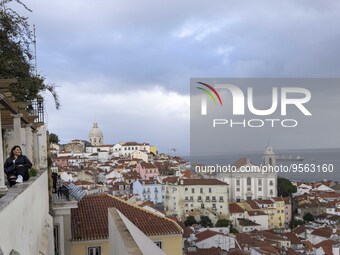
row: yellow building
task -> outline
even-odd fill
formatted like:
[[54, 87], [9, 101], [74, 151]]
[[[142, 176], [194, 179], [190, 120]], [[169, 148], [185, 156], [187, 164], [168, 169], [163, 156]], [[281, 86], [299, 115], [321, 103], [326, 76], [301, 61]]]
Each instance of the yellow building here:
[[154, 153], [152, 154], [157, 155], [157, 150], [156, 146], [150, 146], [150, 153]]
[[[115, 254], [109, 249], [113, 246], [110, 243], [109, 231], [108, 220], [108, 212], [109, 208], [115, 208], [133, 225], [143, 233], [148, 238], [151, 243], [156, 245], [162, 249], [167, 255], [172, 255], [182, 254], [182, 229], [175, 221], [155, 214], [115, 197], [105, 194], [83, 197], [78, 203], [78, 208], [71, 209], [71, 255], [88, 255], [97, 254], [104, 255]], [[135, 240], [137, 244], [139, 242]], [[114, 233], [114, 235], [119, 235]]]
[[278, 228], [282, 228], [284, 227], [285, 219], [285, 213], [284, 215], [285, 209], [284, 200], [281, 198], [273, 198], [269, 200], [256, 200], [244, 201], [241, 206], [248, 211], [261, 211], [267, 214], [268, 214], [268, 227], [269, 229]]

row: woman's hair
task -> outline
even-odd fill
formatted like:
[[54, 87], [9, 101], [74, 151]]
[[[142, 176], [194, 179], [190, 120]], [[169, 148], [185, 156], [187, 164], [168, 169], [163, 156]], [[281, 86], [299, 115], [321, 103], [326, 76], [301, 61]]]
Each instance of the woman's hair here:
[[16, 145], [14, 146], [13, 146], [10, 152], [10, 156], [13, 157], [14, 157], [14, 150], [16, 150], [18, 148], [21, 150], [20, 146]]

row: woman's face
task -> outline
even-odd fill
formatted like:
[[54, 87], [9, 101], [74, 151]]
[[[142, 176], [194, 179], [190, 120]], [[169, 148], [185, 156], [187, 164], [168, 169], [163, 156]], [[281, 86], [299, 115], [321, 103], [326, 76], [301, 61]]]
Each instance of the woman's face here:
[[17, 147], [13, 152], [14, 154], [14, 156], [18, 156], [21, 155], [21, 149]]

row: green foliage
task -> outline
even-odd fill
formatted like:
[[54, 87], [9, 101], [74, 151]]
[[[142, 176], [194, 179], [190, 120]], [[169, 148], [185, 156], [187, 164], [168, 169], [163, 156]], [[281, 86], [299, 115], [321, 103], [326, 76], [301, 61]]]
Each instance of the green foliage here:
[[23, 7], [26, 11], [31, 12], [29, 8], [19, 0], [1, 0], [0, 5], [0, 78], [17, 78], [17, 83], [11, 86], [10, 89], [17, 101], [22, 101], [29, 102], [37, 98], [39, 93], [45, 91], [49, 91], [54, 98], [57, 110], [60, 106], [59, 98], [55, 90], [55, 86], [45, 82], [45, 78], [37, 74], [33, 63], [34, 57], [31, 51], [31, 47], [33, 47], [33, 36], [27, 18], [20, 15], [14, 10], [9, 7], [9, 3], [13, 6], [12, 1]]
[[300, 225], [303, 225], [304, 223], [305, 222], [301, 220], [297, 220], [293, 217], [289, 225], [290, 228], [292, 229]]
[[58, 144], [60, 141], [58, 135], [54, 134], [55, 133], [50, 133], [49, 136], [49, 143], [51, 143]]
[[185, 226], [188, 227], [186, 226], [191, 226], [195, 224], [197, 224], [197, 222], [194, 217], [195, 216], [188, 216], [184, 222]]
[[220, 219], [216, 222], [215, 227], [228, 227], [231, 223], [229, 220], [225, 219]]
[[212, 223], [210, 218], [207, 216], [202, 216], [204, 215], [200, 216], [200, 222], [199, 222], [202, 227], [213, 227], [213, 223]]
[[37, 169], [33, 168], [31, 168], [29, 172], [29, 176], [31, 177], [36, 176], [38, 172]]
[[310, 213], [309, 212], [307, 213], [303, 216], [304, 221], [314, 221], [314, 216]]
[[285, 178], [279, 177], [278, 180], [278, 186], [277, 184], [278, 192], [278, 196], [286, 197], [291, 195], [291, 194], [296, 192], [297, 191], [297, 187], [292, 184], [289, 180]]

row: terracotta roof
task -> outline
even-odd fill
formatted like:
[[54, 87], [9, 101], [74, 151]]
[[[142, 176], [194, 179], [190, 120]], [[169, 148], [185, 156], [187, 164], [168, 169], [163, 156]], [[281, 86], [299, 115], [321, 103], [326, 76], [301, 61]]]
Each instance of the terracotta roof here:
[[294, 233], [298, 235], [303, 234], [301, 233], [305, 233], [306, 229], [305, 226], [301, 225], [302, 226], [298, 226], [292, 229], [292, 233]]
[[84, 181], [80, 181], [80, 180], [73, 183], [76, 185], [91, 185], [96, 184], [94, 182]]
[[233, 166], [237, 167], [235, 168], [238, 169], [243, 166], [245, 166], [248, 162], [253, 165], [256, 165], [251, 162], [250, 161], [249, 159], [245, 158], [241, 158], [238, 160], [234, 163], [233, 162]]
[[322, 241], [314, 245], [315, 248], [317, 248], [325, 246], [331, 246], [337, 244], [338, 244], [340, 243], [332, 240], [325, 240], [323, 241]]
[[240, 225], [243, 226], [260, 226], [260, 225], [248, 219], [240, 218], [237, 219]]
[[178, 183], [179, 185], [181, 181], [183, 181], [183, 185], [228, 185], [226, 183], [216, 179], [181, 179]]
[[230, 249], [228, 253], [228, 255], [246, 255], [249, 253], [246, 253], [246, 252], [239, 249]]
[[179, 177], [174, 176], [170, 176], [165, 178], [164, 178], [162, 182], [165, 183], [169, 182], [167, 183], [173, 183], [173, 184], [177, 182], [179, 178]]
[[313, 244], [308, 240], [301, 240], [301, 241], [305, 246], [305, 251], [313, 251]]
[[108, 229], [108, 208], [116, 208], [123, 214], [137, 227], [146, 235], [150, 236], [182, 234], [182, 229], [177, 223], [164, 217], [161, 217], [155, 214], [117, 198], [106, 194], [102, 194], [98, 195], [91, 195], [83, 197], [78, 203], [78, 208], [71, 209], [71, 223], [72, 241], [107, 239], [109, 236]]
[[286, 237], [287, 237], [287, 239], [292, 243], [290, 244], [295, 245], [302, 244], [302, 243], [299, 237], [297, 237], [297, 235], [293, 233], [283, 233], [282, 235]]
[[247, 203], [252, 209], [257, 210], [255, 209], [260, 209], [260, 208], [256, 202], [252, 200], [248, 200], [244, 202]]
[[149, 169], [157, 169], [157, 165], [156, 167], [155, 165], [151, 163], [142, 162], [140, 163], [142, 167], [142, 168]]
[[242, 207], [235, 203], [231, 203], [230, 205], [229, 203], [229, 213], [243, 213], [245, 211]]
[[318, 228], [320, 229], [316, 229], [312, 232], [310, 233], [313, 235], [315, 235], [323, 237], [330, 238], [332, 234], [332, 230], [328, 228]]
[[215, 247], [210, 247], [212, 248], [202, 249], [196, 248], [196, 250], [194, 251], [188, 251], [188, 250], [184, 253], [187, 255], [219, 255], [221, 254], [221, 250], [220, 249]]
[[197, 240], [194, 240], [196, 243], [211, 237], [217, 235], [221, 235], [221, 233], [214, 231], [209, 230], [205, 230], [205, 231], [199, 233], [195, 235], [196, 239]]

